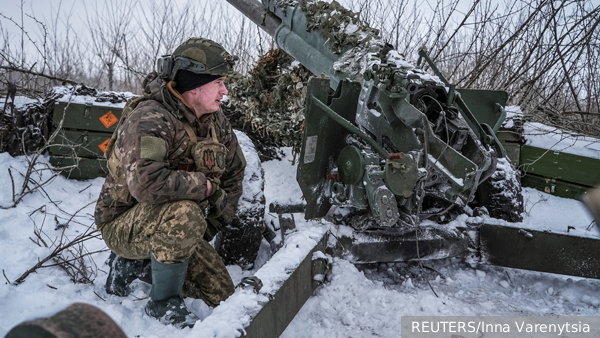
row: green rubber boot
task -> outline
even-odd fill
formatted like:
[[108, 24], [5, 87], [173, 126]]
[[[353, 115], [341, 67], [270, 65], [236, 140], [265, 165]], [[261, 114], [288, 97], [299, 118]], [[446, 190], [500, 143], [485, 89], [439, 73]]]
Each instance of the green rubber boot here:
[[180, 328], [187, 327], [193, 327], [196, 322], [199, 318], [187, 310], [183, 298], [183, 285], [188, 265], [188, 260], [180, 263], [169, 264], [158, 262], [152, 254], [151, 260], [152, 272], [152, 288], [150, 294], [151, 299], [146, 306], [145, 310], [148, 315], [156, 318], [166, 325], [173, 325]]
[[124, 258], [117, 255], [113, 252], [109, 257], [107, 264], [109, 266], [110, 270], [107, 277], [105, 287], [107, 294], [116, 295], [122, 297], [128, 296], [130, 292], [129, 286], [135, 279], [139, 279], [143, 281], [151, 284], [150, 260], [133, 260]]

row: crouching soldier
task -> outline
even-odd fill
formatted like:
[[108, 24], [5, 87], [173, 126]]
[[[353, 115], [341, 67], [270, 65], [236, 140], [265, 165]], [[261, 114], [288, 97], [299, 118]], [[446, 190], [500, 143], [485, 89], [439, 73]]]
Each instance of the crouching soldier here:
[[[109, 173], [102, 188], [95, 210], [95, 220], [106, 244], [112, 251], [107, 287], [108, 293], [126, 296], [129, 284], [144, 272], [150, 270], [152, 287], [146, 313], [166, 323], [180, 326], [192, 326], [198, 319], [186, 309], [183, 297], [199, 298], [214, 307], [234, 293], [234, 285], [222, 260], [208, 242], [223, 226], [232, 222], [241, 193], [245, 166], [244, 156], [228, 121], [220, 110], [221, 99], [228, 93], [224, 83], [237, 57], [229, 55], [220, 45], [210, 40], [193, 38], [180, 45], [171, 55], [160, 58], [157, 63], [157, 72], [149, 75], [144, 82], [144, 96], [128, 101], [105, 154], [108, 160]], [[143, 259], [150, 263], [151, 269], [144, 269]]]

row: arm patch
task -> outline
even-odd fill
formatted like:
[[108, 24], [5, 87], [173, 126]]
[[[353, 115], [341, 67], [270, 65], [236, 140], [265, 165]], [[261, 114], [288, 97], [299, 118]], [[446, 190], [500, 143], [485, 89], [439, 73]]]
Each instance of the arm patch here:
[[151, 136], [142, 136], [141, 141], [140, 158], [144, 158], [149, 159], [156, 161], [161, 162], [165, 160], [166, 152], [166, 142], [162, 138]]

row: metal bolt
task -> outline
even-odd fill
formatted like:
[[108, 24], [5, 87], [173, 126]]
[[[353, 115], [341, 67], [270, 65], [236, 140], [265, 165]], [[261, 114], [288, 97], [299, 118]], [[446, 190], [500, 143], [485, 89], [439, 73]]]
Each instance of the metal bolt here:
[[389, 208], [386, 212], [386, 216], [389, 218], [391, 218], [393, 215], [391, 208], [390, 210]]
[[382, 202], [383, 204], [387, 204], [388, 202], [388, 197], [389, 196], [386, 195], [382, 196]]

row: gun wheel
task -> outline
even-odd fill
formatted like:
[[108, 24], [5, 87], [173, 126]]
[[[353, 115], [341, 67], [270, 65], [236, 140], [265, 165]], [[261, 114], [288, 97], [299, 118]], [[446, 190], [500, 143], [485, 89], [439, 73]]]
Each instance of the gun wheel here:
[[238, 204], [238, 211], [230, 224], [224, 227], [214, 240], [214, 246], [226, 265], [238, 264], [245, 269], [253, 268], [262, 240], [265, 227], [264, 216], [265, 212], [264, 181], [264, 171], [255, 148], [250, 138], [242, 132], [236, 132], [239, 143], [247, 162], [245, 170], [243, 185], [243, 192]]
[[496, 170], [489, 179], [480, 184], [477, 191], [478, 206], [484, 206], [488, 211], [490, 216], [496, 218], [505, 220], [511, 222], [521, 222], [523, 218], [524, 205], [522, 191], [522, 187], [519, 178], [519, 174], [510, 161], [505, 158], [499, 158]]

